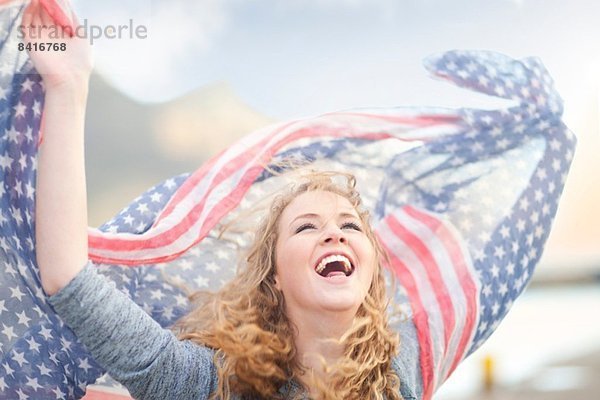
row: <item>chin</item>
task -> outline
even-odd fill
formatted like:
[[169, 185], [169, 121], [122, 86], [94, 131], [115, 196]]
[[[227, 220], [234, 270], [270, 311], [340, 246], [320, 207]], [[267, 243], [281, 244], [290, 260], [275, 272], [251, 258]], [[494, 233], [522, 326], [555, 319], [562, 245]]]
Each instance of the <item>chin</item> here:
[[361, 302], [356, 299], [349, 299], [345, 301], [342, 299], [333, 299], [333, 300], [322, 303], [322, 308], [327, 311], [332, 312], [351, 312], [356, 313], [360, 306]]

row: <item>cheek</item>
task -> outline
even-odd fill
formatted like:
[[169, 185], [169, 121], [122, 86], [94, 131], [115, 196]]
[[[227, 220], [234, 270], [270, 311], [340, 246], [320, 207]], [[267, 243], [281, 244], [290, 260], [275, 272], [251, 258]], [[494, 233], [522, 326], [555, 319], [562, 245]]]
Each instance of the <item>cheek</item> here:
[[369, 245], [365, 250], [366, 257], [370, 260], [368, 270], [370, 278], [369, 281], [369, 287], [375, 278], [378, 272], [378, 259], [377, 254], [372, 244], [369, 241]]
[[275, 248], [274, 253], [272, 259], [273, 264], [274, 262], [274, 277], [275, 289], [282, 291], [281, 282], [281, 266], [283, 262], [281, 259], [282, 250], [281, 247], [281, 243], [277, 239], [275, 242]]
[[366, 275], [364, 279], [365, 285], [367, 289], [370, 288], [375, 278], [376, 271], [376, 267], [373, 265], [371, 265], [366, 272]]
[[374, 246], [371, 241], [367, 239], [364, 244], [362, 250], [363, 255], [364, 259], [369, 260], [370, 265], [371, 265], [373, 269], [375, 267], [373, 266], [377, 264], [377, 254]]
[[274, 279], [275, 281], [275, 287], [282, 292], [289, 284], [293, 277], [293, 271], [295, 267], [294, 262], [294, 256], [293, 247], [289, 247], [289, 242], [281, 245], [276, 245], [276, 250], [274, 255], [275, 271]]

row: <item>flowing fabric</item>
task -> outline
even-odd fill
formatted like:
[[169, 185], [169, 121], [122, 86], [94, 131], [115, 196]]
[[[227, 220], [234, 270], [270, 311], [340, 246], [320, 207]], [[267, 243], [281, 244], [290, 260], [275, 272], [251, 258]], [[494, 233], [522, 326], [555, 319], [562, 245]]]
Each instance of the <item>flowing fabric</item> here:
[[[277, 172], [283, 160], [296, 159], [313, 168], [354, 172], [366, 207], [370, 210], [376, 232], [391, 258], [389, 268], [400, 280], [395, 299], [404, 306], [417, 334], [422, 394], [428, 400], [461, 361], [479, 347], [497, 327], [517, 296], [524, 290], [541, 255], [573, 155], [575, 139], [561, 121], [562, 103], [544, 66], [535, 58], [516, 60], [500, 54], [481, 51], [451, 51], [426, 59], [425, 66], [430, 73], [467, 89], [511, 100], [511, 106], [494, 110], [419, 108], [357, 109], [277, 124], [251, 133], [194, 172], [169, 179], [138, 197], [112, 220], [89, 232], [90, 257], [102, 272], [165, 328], [187, 312], [188, 302], [177, 282], [184, 282], [189, 288], [216, 290], [234, 275], [240, 253], [252, 238], [252, 229], [231, 229], [220, 235], [220, 227], [230, 222], [261, 217], [250, 212], [289, 181]], [[6, 5], [0, 7], [0, 399], [82, 398], [87, 387], [105, 374], [51, 308], [41, 287], [35, 255], [35, 191], [36, 161], [44, 97], [43, 84], [25, 52], [17, 51], [17, 31], [24, 5]]]

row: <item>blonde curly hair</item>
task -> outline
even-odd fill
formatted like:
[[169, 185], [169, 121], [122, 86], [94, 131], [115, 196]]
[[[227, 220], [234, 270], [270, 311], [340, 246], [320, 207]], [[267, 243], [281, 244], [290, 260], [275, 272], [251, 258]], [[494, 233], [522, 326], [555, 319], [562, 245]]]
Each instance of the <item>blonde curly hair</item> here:
[[[282, 398], [279, 389], [305, 372], [298, 359], [294, 341], [295, 329], [285, 312], [285, 299], [275, 285], [275, 249], [278, 236], [277, 227], [282, 213], [289, 203], [300, 194], [310, 191], [325, 191], [337, 194], [347, 199], [357, 211], [365, 227], [365, 231], [375, 249], [379, 261], [369, 290], [358, 310], [353, 325], [340, 340], [345, 354], [335, 365], [326, 368], [327, 381], [311, 377], [311, 392], [323, 399], [401, 399], [399, 378], [392, 368], [392, 359], [397, 354], [399, 345], [398, 335], [391, 330], [388, 324], [386, 286], [382, 265], [385, 254], [369, 224], [369, 213], [361, 209], [361, 201], [354, 176], [348, 173], [328, 172], [311, 172], [303, 177], [300, 183], [292, 186], [276, 197], [257, 231], [244, 263], [233, 280], [216, 292], [198, 292], [190, 297], [196, 308], [175, 325], [179, 337], [216, 350], [215, 361], [218, 371], [218, 388], [212, 397], [229, 400], [233, 396], [244, 398]], [[345, 184], [336, 183], [336, 177], [345, 179]]]

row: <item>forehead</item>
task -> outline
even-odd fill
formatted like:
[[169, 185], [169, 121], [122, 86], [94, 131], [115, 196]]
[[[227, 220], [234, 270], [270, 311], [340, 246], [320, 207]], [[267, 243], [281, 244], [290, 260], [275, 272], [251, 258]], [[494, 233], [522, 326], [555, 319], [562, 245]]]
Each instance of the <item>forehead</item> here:
[[302, 193], [292, 200], [284, 210], [281, 216], [281, 222], [290, 221], [302, 214], [311, 213], [326, 216], [336, 215], [342, 213], [346, 213], [354, 215], [358, 217], [358, 213], [349, 200], [342, 196], [332, 192], [318, 190]]

